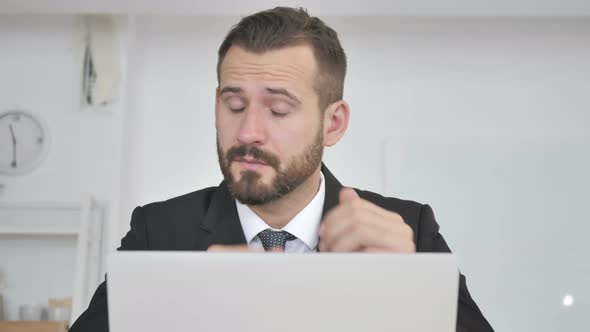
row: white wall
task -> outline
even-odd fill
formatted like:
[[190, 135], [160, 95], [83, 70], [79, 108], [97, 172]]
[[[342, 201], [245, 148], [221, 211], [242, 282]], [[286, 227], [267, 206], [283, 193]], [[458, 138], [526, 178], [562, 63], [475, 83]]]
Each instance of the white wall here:
[[[5, 185], [0, 197], [1, 204], [24, 203], [28, 205], [53, 203], [60, 204], [82, 203], [82, 199], [88, 194], [103, 202], [110, 214], [109, 205], [114, 206], [113, 197], [118, 197], [118, 174], [120, 170], [121, 111], [116, 104], [102, 110], [81, 107], [81, 89], [83, 42], [82, 27], [80, 17], [71, 15], [0, 15], [0, 112], [15, 108], [22, 108], [34, 114], [46, 123], [51, 141], [47, 158], [40, 166], [29, 174], [20, 176], [10, 176], [0, 175], [0, 184]], [[76, 238], [71, 236], [19, 236], [0, 234], [0, 272], [4, 278], [0, 290], [4, 295], [8, 319], [17, 319], [17, 308], [19, 304], [46, 303], [48, 297], [64, 297], [73, 295], [76, 251]], [[52, 225], [56, 220], [48, 217], [43, 222]]]
[[[535, 331], [550, 331], [581, 322], [580, 310], [573, 316], [561, 313], [561, 290], [535, 305], [529, 295], [551, 288], [546, 278], [537, 284], [538, 288], [520, 289], [516, 279], [533, 278], [523, 266], [506, 263], [511, 259], [509, 250], [498, 252], [499, 247], [521, 248], [527, 244], [526, 227], [515, 228], [517, 234], [507, 237], [503, 233], [513, 220], [491, 223], [488, 218], [463, 220], [456, 212], [467, 200], [476, 212], [478, 199], [465, 191], [449, 191], [455, 199], [440, 199], [441, 188], [432, 187], [456, 179], [467, 183], [478, 180], [465, 173], [453, 178], [436, 171], [437, 155], [421, 156], [418, 151], [433, 152], [440, 148], [459, 147], [459, 156], [482, 150], [482, 158], [492, 156], [502, 146], [523, 145], [527, 154], [553, 141], [589, 145], [588, 124], [590, 57], [590, 21], [582, 19], [532, 19], [400, 18], [327, 18], [339, 33], [350, 60], [345, 95], [353, 110], [349, 131], [337, 146], [327, 150], [325, 162], [344, 184], [434, 204], [443, 234], [460, 258], [473, 295], [488, 318], [500, 330], [525, 330], [533, 325]], [[221, 179], [216, 160], [213, 118], [216, 50], [235, 18], [189, 17], [144, 17], [137, 17], [137, 37], [134, 57], [135, 75], [129, 96], [137, 104], [124, 129], [128, 143], [124, 155], [128, 156], [127, 175], [122, 177], [121, 237], [127, 229], [131, 210], [136, 205], [164, 199], [218, 183]], [[582, 288], [578, 305], [583, 305], [589, 289]], [[571, 224], [576, 231], [588, 230], [582, 222]], [[431, 168], [418, 169], [419, 161], [436, 165]], [[501, 154], [494, 162], [513, 160]], [[582, 201], [588, 191], [576, 191]], [[544, 313], [534, 325], [535, 312]], [[542, 239], [551, 236], [549, 227]], [[511, 292], [524, 292], [519, 298]], [[488, 196], [498, 194], [499, 187]]]
[[170, 18], [160, 19], [138, 18], [136, 24], [137, 36], [130, 60], [133, 70], [130, 80], [128, 100], [135, 105], [128, 111], [124, 129], [125, 144], [123, 154], [126, 159], [122, 171], [121, 223], [121, 236], [127, 229], [131, 210], [137, 205], [156, 200], [162, 200], [178, 194], [193, 191], [198, 188], [219, 184], [220, 176], [216, 161], [213, 108], [216, 83], [214, 67], [216, 63], [215, 48], [233, 19], [189, 18]]
[[27, 109], [47, 122], [51, 139], [50, 152], [47, 159], [38, 169], [26, 176], [0, 176], [0, 183], [5, 184], [5, 190], [0, 199], [7, 202], [54, 201], [79, 201], [82, 194], [91, 193], [104, 200], [111, 196], [112, 175], [120, 165], [112, 163], [113, 153], [119, 143], [116, 129], [119, 123], [117, 111], [112, 108], [104, 111], [81, 110], [81, 81], [82, 37], [80, 20], [76, 16], [26, 15], [5, 15], [0, 17], [0, 90], [0, 111], [16, 107]]
[[[588, 36], [589, 20], [509, 19], [451, 19], [331, 18], [327, 20], [338, 30], [349, 58], [349, 71], [344, 95], [352, 106], [352, 119], [348, 133], [336, 147], [327, 151], [327, 161], [344, 183], [378, 191], [385, 190], [380, 153], [383, 141], [390, 137], [414, 135], [491, 138], [508, 142], [521, 137], [587, 137], [586, 80], [590, 68]], [[141, 17], [137, 20], [137, 43], [133, 60], [137, 73], [129, 94], [136, 104], [134, 119], [125, 125], [126, 138], [133, 142], [124, 155], [132, 154], [133, 178], [124, 183], [131, 191], [129, 202], [134, 205], [162, 199], [209, 185], [215, 185], [221, 180], [216, 159], [213, 120], [216, 50], [235, 18]], [[359, 176], [357, 170], [368, 170]]]

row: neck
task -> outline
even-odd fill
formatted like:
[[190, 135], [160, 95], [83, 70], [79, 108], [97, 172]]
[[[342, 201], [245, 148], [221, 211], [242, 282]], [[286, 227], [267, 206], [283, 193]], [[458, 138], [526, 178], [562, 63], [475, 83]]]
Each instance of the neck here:
[[313, 200], [319, 189], [320, 179], [320, 168], [318, 168], [305, 182], [286, 195], [274, 201], [263, 205], [249, 206], [253, 211], [271, 227], [275, 229], [281, 229]]

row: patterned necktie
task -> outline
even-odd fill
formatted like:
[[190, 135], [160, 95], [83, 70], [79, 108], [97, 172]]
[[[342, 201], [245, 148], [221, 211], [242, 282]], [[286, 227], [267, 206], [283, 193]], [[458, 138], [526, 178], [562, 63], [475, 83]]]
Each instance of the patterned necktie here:
[[277, 250], [284, 251], [286, 242], [292, 240], [296, 239], [296, 237], [289, 233], [285, 231], [274, 231], [270, 229], [266, 229], [258, 234], [259, 239], [260, 239], [265, 250], [266, 251], [273, 250], [271, 249]]

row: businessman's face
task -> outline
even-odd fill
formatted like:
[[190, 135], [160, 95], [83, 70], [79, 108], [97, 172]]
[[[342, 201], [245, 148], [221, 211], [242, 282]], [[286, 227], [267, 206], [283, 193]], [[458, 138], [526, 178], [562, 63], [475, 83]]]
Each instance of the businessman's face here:
[[254, 205], [267, 203], [283, 196], [302, 184], [320, 166], [324, 143], [322, 114], [318, 105], [318, 96], [313, 88], [316, 77], [317, 65], [310, 46], [297, 46], [260, 53], [249, 52], [238, 46], [232, 46], [226, 55], [220, 69], [219, 85], [216, 97], [216, 115], [217, 145], [220, 167], [232, 193], [241, 203]]

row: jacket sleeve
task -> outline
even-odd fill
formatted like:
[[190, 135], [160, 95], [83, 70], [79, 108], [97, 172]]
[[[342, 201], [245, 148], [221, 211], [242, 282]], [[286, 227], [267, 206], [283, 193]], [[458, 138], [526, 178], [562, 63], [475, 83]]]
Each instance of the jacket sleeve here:
[[[460, 274], [459, 285], [457, 323], [457, 332], [486, 331], [494, 331], [485, 318], [472, 298], [467, 288], [465, 275]], [[439, 232], [439, 226], [436, 222], [432, 208], [428, 205], [423, 205], [421, 211], [418, 227], [417, 241], [416, 245], [419, 252], [451, 252], [443, 237]]]
[[[69, 332], [109, 332], [108, 320], [107, 293], [106, 276], [105, 281], [99, 285], [90, 302], [89, 306], [78, 318], [69, 330]], [[131, 229], [121, 241], [121, 246], [116, 250], [149, 250], [146, 225], [143, 208], [138, 207], [133, 210], [131, 221]]]

